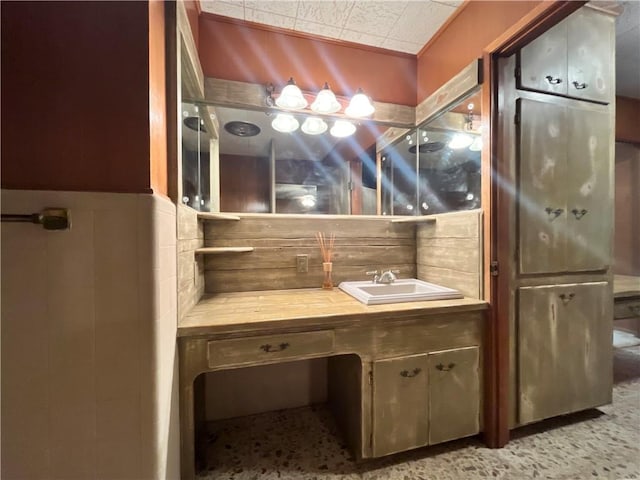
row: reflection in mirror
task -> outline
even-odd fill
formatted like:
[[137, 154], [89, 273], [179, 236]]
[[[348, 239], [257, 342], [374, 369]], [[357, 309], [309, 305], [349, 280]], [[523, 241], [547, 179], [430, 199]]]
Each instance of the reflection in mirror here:
[[382, 182], [382, 215], [425, 215], [460, 210], [480, 208], [480, 167], [482, 146], [480, 120], [480, 91], [475, 91], [446, 112], [402, 136], [396, 142], [382, 150], [381, 155], [383, 177]]
[[[209, 210], [212, 203], [210, 199], [219, 196], [220, 211], [253, 213], [376, 214], [376, 138], [386, 129], [367, 121], [352, 122], [356, 131], [343, 138], [335, 129], [337, 121], [327, 120], [325, 127], [311, 117], [298, 114], [285, 118], [276, 113], [217, 107], [211, 110], [191, 104], [183, 104], [183, 202], [199, 210]], [[214, 123], [216, 127], [213, 135], [208, 132], [200, 114], [215, 111]], [[219, 190], [215, 191], [212, 175], [219, 168]], [[291, 125], [297, 128], [287, 133]]]

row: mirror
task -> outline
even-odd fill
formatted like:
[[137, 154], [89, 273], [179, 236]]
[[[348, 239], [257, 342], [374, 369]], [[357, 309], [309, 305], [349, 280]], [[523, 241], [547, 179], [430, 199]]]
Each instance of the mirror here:
[[[207, 211], [212, 210], [213, 164], [218, 166], [220, 211], [253, 213], [376, 214], [376, 140], [387, 128], [368, 121], [353, 121], [356, 131], [347, 137], [336, 137], [329, 132], [335, 121], [327, 120], [327, 131], [314, 135], [304, 133], [302, 127], [291, 133], [278, 132], [272, 125], [277, 113], [222, 107], [213, 108], [201, 105], [183, 103], [183, 166], [183, 202], [196, 209]], [[215, 130], [212, 134], [207, 127], [205, 115], [210, 115]], [[295, 113], [294, 117], [301, 126], [309, 116]]]
[[[313, 134], [304, 126], [310, 112], [289, 112], [298, 128], [290, 133], [282, 133], [282, 125], [275, 120], [281, 112], [266, 108], [259, 86], [249, 86], [250, 98], [227, 97], [219, 104], [200, 102], [182, 103], [182, 202], [198, 210], [235, 213], [271, 213], [369, 215], [425, 215], [480, 207], [481, 122], [478, 62], [469, 66], [415, 109], [428, 121], [413, 129], [399, 128], [387, 122], [350, 119], [356, 130], [343, 138], [333, 135], [333, 127], [341, 118], [321, 117], [327, 124]], [[239, 103], [248, 108], [236, 108]]]
[[482, 143], [480, 119], [480, 93], [477, 89], [450, 109], [431, 120], [408, 132], [381, 152], [382, 174], [381, 190], [383, 215], [426, 215], [453, 211], [480, 208], [480, 176]]

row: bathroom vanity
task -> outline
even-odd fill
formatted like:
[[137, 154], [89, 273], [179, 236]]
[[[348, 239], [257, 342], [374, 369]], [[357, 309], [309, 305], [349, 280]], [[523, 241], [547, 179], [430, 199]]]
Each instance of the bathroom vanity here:
[[194, 421], [194, 379], [204, 372], [324, 357], [328, 357], [328, 401], [352, 451], [359, 458], [372, 458], [476, 434], [482, 430], [482, 343], [486, 302], [469, 298], [365, 306], [339, 289], [325, 290], [317, 288], [208, 294], [181, 320], [179, 331], [182, 461], [182, 479], [194, 478], [196, 425]]

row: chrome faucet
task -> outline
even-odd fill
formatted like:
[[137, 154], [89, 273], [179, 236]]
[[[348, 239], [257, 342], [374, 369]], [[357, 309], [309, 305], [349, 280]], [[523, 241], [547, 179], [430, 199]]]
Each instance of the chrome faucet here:
[[373, 275], [373, 280], [372, 278], [373, 283], [388, 284], [394, 283], [397, 278], [396, 274], [400, 273], [399, 270], [391, 270], [383, 271], [379, 276], [377, 270], [375, 271], [366, 272], [367, 275]]

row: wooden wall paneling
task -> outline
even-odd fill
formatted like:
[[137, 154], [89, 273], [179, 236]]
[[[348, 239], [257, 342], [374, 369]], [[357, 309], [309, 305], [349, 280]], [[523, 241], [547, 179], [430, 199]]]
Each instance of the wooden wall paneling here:
[[177, 204], [177, 211], [178, 281], [178, 318], [183, 318], [186, 313], [197, 303], [204, 293], [204, 260], [202, 255], [195, 255], [195, 250], [204, 246], [204, 233], [202, 222], [198, 221], [197, 212], [188, 206]]
[[416, 234], [417, 254], [416, 258], [418, 279], [432, 282], [460, 290], [464, 295], [476, 298], [482, 298], [482, 278], [481, 241], [482, 215], [480, 210], [473, 210], [444, 214], [435, 216], [435, 223], [418, 225]]
[[[234, 108], [240, 108], [260, 110], [273, 110], [266, 102], [266, 84], [259, 84], [219, 78], [204, 77], [204, 101], [216, 105]], [[373, 100], [375, 111], [370, 119], [380, 123], [404, 126], [413, 126], [415, 122], [415, 107], [378, 101]], [[351, 118], [341, 113], [337, 113], [329, 115], [314, 113], [309, 110], [303, 110], [307, 113], [312, 113], [316, 116], [335, 118]], [[316, 92], [309, 92], [312, 96]]]
[[[256, 248], [253, 252], [232, 256], [219, 256], [205, 259], [207, 292], [221, 292], [320, 287], [322, 280], [322, 260], [315, 236], [318, 231], [336, 234], [334, 254], [333, 280], [335, 285], [344, 280], [367, 280], [365, 272], [373, 269], [388, 268], [400, 269], [402, 278], [415, 277], [415, 234], [413, 225], [392, 225], [387, 218], [356, 220], [347, 217], [339, 218], [320, 216], [309, 218], [290, 216], [243, 216], [239, 222], [208, 223], [205, 228], [206, 245], [210, 247], [229, 246], [250, 246]], [[295, 257], [299, 254], [309, 255], [309, 273], [297, 273]]]
[[177, 4], [177, 20], [180, 42], [182, 82], [183, 96], [193, 100], [204, 98], [204, 76], [199, 58], [198, 50], [192, 29], [190, 23], [189, 14], [185, 6], [185, 2], [180, 1], [175, 3]]
[[457, 103], [458, 101], [466, 96], [482, 83], [482, 76], [483, 72], [481, 58], [473, 61], [458, 73], [450, 79], [441, 87], [423, 101], [419, 103], [416, 109], [416, 115], [415, 124], [419, 125], [432, 118], [436, 115]]

